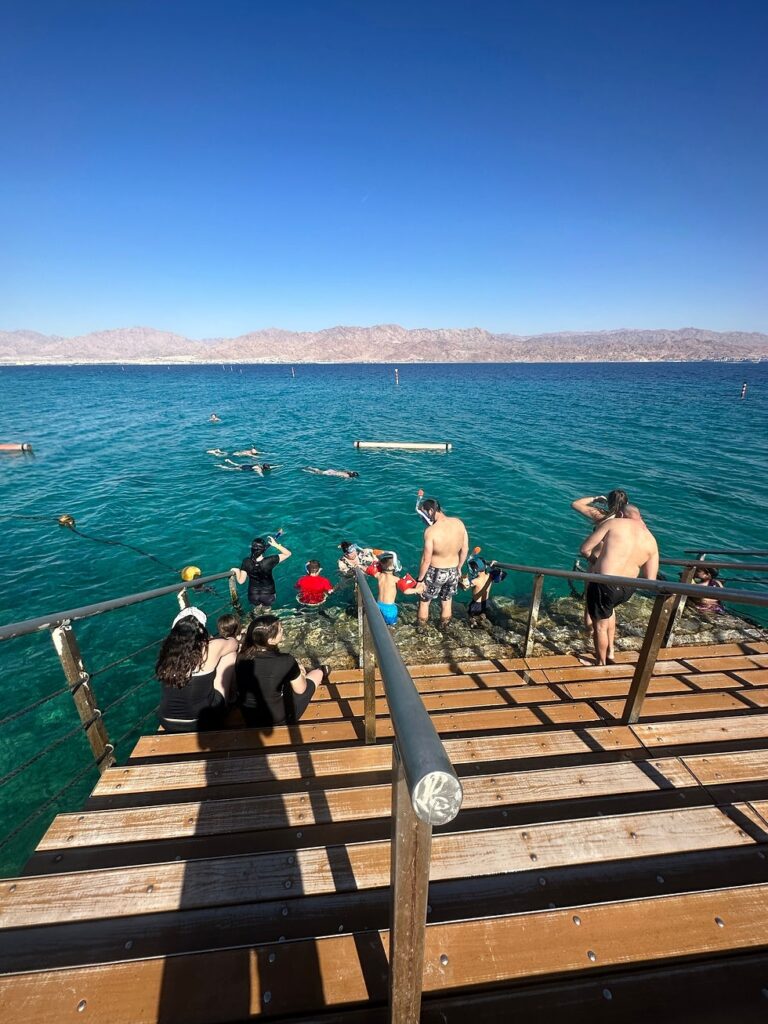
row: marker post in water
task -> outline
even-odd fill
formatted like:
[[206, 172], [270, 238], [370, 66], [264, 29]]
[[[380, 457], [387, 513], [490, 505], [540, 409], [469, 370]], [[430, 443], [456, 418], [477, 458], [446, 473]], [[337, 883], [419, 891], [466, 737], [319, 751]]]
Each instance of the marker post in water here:
[[399, 369], [395, 368], [394, 372], [395, 378], [395, 384], [399, 386]]
[[745, 381], [742, 385], [741, 393], [741, 397], [742, 401], [746, 396], [747, 390], [747, 384]]

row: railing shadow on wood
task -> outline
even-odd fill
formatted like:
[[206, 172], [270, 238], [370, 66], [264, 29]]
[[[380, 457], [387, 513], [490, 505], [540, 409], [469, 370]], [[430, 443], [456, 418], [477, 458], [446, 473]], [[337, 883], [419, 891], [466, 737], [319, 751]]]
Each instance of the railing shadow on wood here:
[[[600, 583], [629, 588], [654, 595], [655, 599], [621, 720], [625, 724], [634, 724], [638, 720], [659, 652], [663, 645], [679, 600], [683, 597], [701, 598], [702, 588], [687, 581], [676, 582], [615, 576], [572, 570], [536, 567], [493, 560], [488, 564], [505, 570], [530, 574], [534, 577], [527, 629], [523, 647], [523, 657], [530, 657], [533, 649], [534, 633], [537, 626], [544, 577]], [[762, 592], [722, 588], [717, 590], [717, 600], [768, 608], [768, 592]], [[710, 567], [768, 572], [768, 565], [695, 561], [687, 560], [664, 559], [662, 563], [686, 566], [684, 576], [690, 572], [689, 580], [697, 565], [705, 564]]]
[[374, 598], [364, 573], [357, 568], [355, 572], [361, 633], [366, 743], [375, 743], [375, 667], [378, 663], [393, 730], [393, 775], [390, 904], [389, 1020], [398, 1024], [416, 1024], [420, 1017], [432, 826], [445, 824], [453, 820], [459, 812], [463, 798], [462, 787]]

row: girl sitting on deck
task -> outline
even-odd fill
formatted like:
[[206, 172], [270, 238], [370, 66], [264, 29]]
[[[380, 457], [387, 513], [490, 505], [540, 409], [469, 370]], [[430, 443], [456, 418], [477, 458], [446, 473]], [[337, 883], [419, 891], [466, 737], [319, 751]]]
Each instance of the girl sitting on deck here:
[[237, 660], [236, 671], [238, 699], [247, 726], [260, 727], [296, 723], [306, 710], [317, 688], [327, 677], [327, 668], [321, 667], [307, 672], [292, 655], [279, 651], [279, 645], [284, 637], [283, 627], [276, 615], [263, 615], [254, 619], [249, 625], [242, 651]]
[[234, 669], [237, 651], [237, 638], [211, 638], [206, 627], [207, 617], [199, 608], [189, 607], [181, 611], [174, 620], [171, 631], [164, 641], [158, 656], [155, 672], [162, 685], [162, 695], [157, 714], [161, 725], [165, 731], [174, 733], [200, 731], [220, 727], [234, 679]]

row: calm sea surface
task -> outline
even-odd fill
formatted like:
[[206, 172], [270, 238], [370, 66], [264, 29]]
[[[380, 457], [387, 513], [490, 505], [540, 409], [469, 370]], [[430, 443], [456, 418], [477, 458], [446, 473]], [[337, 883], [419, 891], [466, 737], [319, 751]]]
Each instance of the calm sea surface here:
[[[293, 584], [308, 558], [318, 558], [333, 576], [340, 539], [396, 548], [406, 568], [417, 569], [422, 529], [413, 509], [417, 488], [439, 498], [448, 512], [465, 518], [472, 542], [492, 557], [568, 569], [587, 530], [568, 505], [574, 497], [624, 487], [642, 510], [667, 556], [695, 545], [768, 549], [768, 364], [591, 364], [587, 365], [402, 365], [397, 389], [390, 366], [298, 366], [294, 380], [285, 366], [0, 368], [1, 441], [30, 441], [35, 456], [0, 456], [3, 527], [0, 533], [0, 624], [176, 582], [174, 573], [131, 550], [83, 538], [55, 524], [56, 517], [68, 512], [84, 533], [141, 547], [174, 568], [193, 562], [209, 574], [240, 564], [253, 536], [282, 529], [295, 556], [277, 571], [279, 605], [295, 613]], [[95, 781], [90, 769], [61, 796], [56, 795], [89, 761], [83, 737], [67, 735], [78, 723], [66, 693], [0, 726], [0, 774], [10, 773], [51, 743], [55, 748], [0, 787], [0, 837], [43, 807], [42, 812], [0, 849], [0, 872], [16, 871], [56, 810], [77, 808]], [[161, 636], [176, 608], [173, 597], [78, 624], [76, 630], [101, 708], [106, 708], [105, 721], [123, 759], [158, 699], [152, 671], [156, 647], [110, 671], [100, 668]], [[0, 720], [64, 685], [48, 634], [0, 643], [4, 684], [0, 698]], [[223, 472], [205, 449], [233, 450], [254, 445], [279, 469], [263, 479], [252, 473]], [[357, 452], [352, 443], [355, 439], [451, 441], [451, 454]], [[305, 465], [354, 469], [361, 475], [355, 480], [314, 477], [300, 471]], [[499, 592], [511, 596], [527, 594], [531, 579], [508, 579]], [[348, 592], [333, 596], [326, 611], [347, 619]], [[199, 601], [210, 612], [226, 602], [226, 586]], [[738, 398], [744, 380], [750, 385], [746, 401]], [[206, 422], [214, 409], [223, 423]]]

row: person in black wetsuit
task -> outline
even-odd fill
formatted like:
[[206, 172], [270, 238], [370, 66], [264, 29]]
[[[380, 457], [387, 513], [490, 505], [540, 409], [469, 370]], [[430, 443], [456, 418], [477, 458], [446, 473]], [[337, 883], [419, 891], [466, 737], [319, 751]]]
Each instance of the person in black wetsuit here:
[[[272, 537], [263, 538], [259, 537], [252, 541], [250, 555], [244, 559], [239, 569], [233, 567], [232, 571], [235, 575], [238, 584], [243, 584], [248, 578], [248, 599], [252, 606], [260, 606], [271, 607], [276, 599], [276, 595], [273, 571], [276, 566], [291, 556], [291, 552]], [[278, 555], [266, 555], [268, 547], [273, 547], [278, 551]]]
[[278, 649], [284, 635], [281, 622], [275, 615], [262, 615], [253, 620], [248, 628], [243, 649], [237, 660], [236, 673], [238, 700], [246, 724], [255, 728], [297, 722], [305, 711], [318, 687], [327, 675], [327, 670], [323, 667], [306, 672], [293, 656]]
[[162, 697], [157, 713], [161, 726], [168, 732], [190, 732], [221, 727], [223, 717], [234, 679], [234, 670], [237, 651], [237, 640], [232, 638], [211, 639], [206, 626], [206, 616], [200, 609], [191, 607], [182, 610], [173, 622], [171, 630], [162, 645], [156, 664], [156, 675], [162, 684]]

